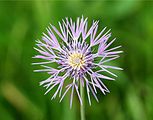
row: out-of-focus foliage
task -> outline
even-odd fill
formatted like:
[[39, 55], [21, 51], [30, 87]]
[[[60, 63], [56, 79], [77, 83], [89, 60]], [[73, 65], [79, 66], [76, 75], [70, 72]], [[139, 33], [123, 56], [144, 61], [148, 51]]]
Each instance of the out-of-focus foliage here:
[[89, 22], [91, 23], [93, 19], [99, 19], [101, 27], [102, 28], [106, 26], [112, 29], [113, 37], [117, 38], [115, 45], [123, 45], [122, 49], [124, 52], [119, 60], [117, 60], [113, 63], [125, 69], [121, 72], [115, 71], [119, 77], [114, 81], [104, 81], [107, 85], [111, 92], [105, 96], [99, 92], [98, 98], [100, 102], [98, 104], [92, 97], [92, 106], [89, 106], [86, 98], [86, 116], [87, 120], [152, 120], [153, 118], [153, 50], [153, 2], [149, 1], [148, 2], [135, 0], [103, 1], [105, 2], [97, 1], [88, 2], [83, 0], [73, 1], [46, 1], [37, 0], [33, 1], [0, 2], [0, 120], [50, 120], [80, 120], [79, 111], [79, 103], [77, 97], [74, 100], [72, 110], [69, 109], [69, 96], [67, 95], [65, 99], [60, 104], [58, 98], [55, 100], [50, 100], [51, 93], [45, 96], [44, 95], [45, 89], [39, 86], [39, 81], [49, 77], [45, 74], [37, 73], [33, 73], [34, 66], [30, 66], [33, 61], [32, 57], [36, 54], [33, 48], [36, 39], [41, 39], [41, 34], [50, 23], [57, 25], [57, 21], [61, 20], [62, 18], [69, 17], [75, 18], [83, 15], [89, 18]]

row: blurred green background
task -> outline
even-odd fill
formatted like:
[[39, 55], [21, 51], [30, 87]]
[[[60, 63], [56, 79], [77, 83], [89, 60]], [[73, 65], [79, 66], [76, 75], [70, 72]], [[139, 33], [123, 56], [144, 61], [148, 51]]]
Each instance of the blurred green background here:
[[52, 93], [44, 96], [45, 89], [39, 86], [39, 81], [40, 81], [48, 77], [47, 74], [37, 73], [33, 73], [34, 66], [30, 65], [34, 61], [32, 58], [36, 53], [33, 49], [36, 39], [41, 39], [42, 32], [46, 32], [45, 28], [51, 23], [57, 26], [57, 21], [61, 21], [62, 18], [69, 17], [75, 18], [83, 15], [89, 18], [89, 23], [94, 19], [100, 19], [100, 28], [107, 27], [112, 29], [113, 37], [117, 38], [115, 45], [123, 45], [122, 49], [124, 52], [119, 60], [114, 61], [115, 65], [122, 67], [124, 71], [114, 71], [119, 77], [114, 81], [105, 82], [112, 93], [105, 96], [100, 93], [98, 96], [100, 102], [98, 103], [92, 98], [92, 106], [89, 106], [87, 99], [85, 100], [86, 104], [85, 108], [86, 118], [88, 120], [153, 120], [153, 44], [153, 2], [149, 1], [128, 0], [108, 1], [92, 1], [88, 2], [83, 0], [69, 1], [46, 1], [37, 0], [33, 1], [0, 1], [0, 120], [76, 120], [80, 120], [79, 103], [76, 96], [74, 100], [72, 109], [69, 108], [69, 98], [68, 94], [60, 104], [58, 98], [54, 100], [50, 100]]

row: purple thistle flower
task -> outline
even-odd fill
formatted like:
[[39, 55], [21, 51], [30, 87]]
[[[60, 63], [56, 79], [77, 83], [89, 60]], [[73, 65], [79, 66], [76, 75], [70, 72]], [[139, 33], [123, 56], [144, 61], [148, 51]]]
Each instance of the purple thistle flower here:
[[[47, 28], [47, 34], [43, 33], [42, 40], [37, 40], [37, 48], [33, 48], [41, 54], [37, 55], [33, 58], [39, 58], [44, 60], [44, 62], [32, 63], [40, 65], [44, 69], [36, 70], [34, 72], [47, 72], [50, 76], [49, 78], [39, 83], [42, 85], [47, 88], [46, 94], [52, 90], [56, 85], [57, 87], [56, 91], [52, 97], [52, 99], [56, 97], [58, 93], [61, 101], [69, 90], [71, 90], [70, 102], [70, 106], [72, 106], [73, 96], [75, 90], [82, 106], [82, 99], [80, 95], [80, 91], [79, 87], [81, 86], [85, 88], [87, 93], [89, 103], [91, 106], [90, 91], [98, 102], [97, 93], [98, 88], [104, 94], [109, 91], [102, 81], [104, 79], [110, 80], [114, 80], [113, 78], [103, 75], [104, 72], [111, 74], [111, 75], [116, 77], [118, 76], [108, 70], [109, 68], [113, 69], [122, 70], [121, 68], [113, 66], [107, 65], [106, 63], [118, 58], [119, 56], [118, 54], [123, 51], [115, 51], [122, 46], [118, 46], [110, 49], [107, 48], [116, 40], [114, 39], [110, 42], [107, 41], [111, 36], [110, 30], [106, 31], [106, 27], [99, 33], [97, 33], [98, 27], [98, 21], [93, 21], [93, 22], [90, 28], [88, 28], [88, 24], [87, 19], [82, 16], [82, 18], [77, 18], [76, 23], [70, 19], [66, 18], [66, 20], [62, 20], [62, 23], [59, 22], [60, 31], [54, 26], [50, 24], [50, 27]], [[57, 63], [59, 66], [55, 67], [54, 63]], [[98, 58], [101, 60], [96, 60]]]

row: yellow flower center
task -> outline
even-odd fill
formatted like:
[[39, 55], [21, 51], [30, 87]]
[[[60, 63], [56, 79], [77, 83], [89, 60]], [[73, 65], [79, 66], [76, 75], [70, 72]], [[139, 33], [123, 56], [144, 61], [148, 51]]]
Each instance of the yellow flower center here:
[[74, 69], [78, 69], [79, 71], [81, 67], [82, 68], [85, 62], [84, 57], [81, 53], [75, 52], [71, 54], [68, 58], [68, 64]]

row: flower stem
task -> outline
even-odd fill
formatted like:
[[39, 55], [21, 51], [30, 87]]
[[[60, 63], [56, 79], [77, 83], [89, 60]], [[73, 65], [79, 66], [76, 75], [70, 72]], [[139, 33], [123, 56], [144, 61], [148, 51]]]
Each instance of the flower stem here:
[[82, 101], [82, 106], [80, 103], [80, 110], [81, 120], [85, 120], [85, 116], [84, 105], [85, 105], [84, 100], [84, 88], [81, 84], [80, 86], [80, 89]]

